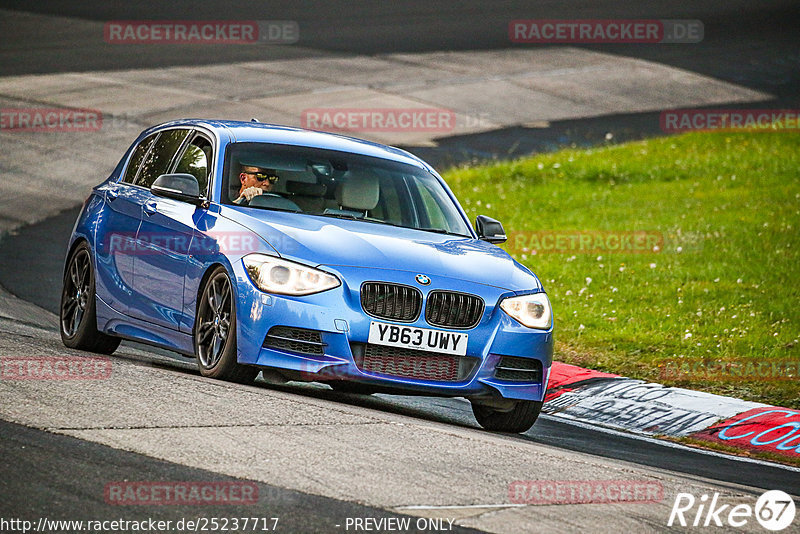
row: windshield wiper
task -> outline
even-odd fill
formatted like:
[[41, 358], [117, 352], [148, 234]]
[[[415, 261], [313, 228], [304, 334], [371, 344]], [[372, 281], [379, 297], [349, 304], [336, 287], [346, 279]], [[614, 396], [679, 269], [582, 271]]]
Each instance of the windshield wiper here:
[[454, 236], [462, 237], [467, 238], [471, 238], [471, 236], [466, 235], [453, 232], [439, 228], [433, 228], [421, 227], [419, 228], [414, 228], [414, 229], [436, 233]]
[[257, 206], [247, 206], [256, 209], [270, 211], [278, 211], [292, 213], [302, 213], [302, 210], [298, 209], [284, 208], [277, 207]]
[[323, 213], [322, 216], [327, 217], [338, 218], [350, 220], [365, 220], [363, 216], [358, 216], [354, 214], [342, 213], [326, 213], [328, 214]]

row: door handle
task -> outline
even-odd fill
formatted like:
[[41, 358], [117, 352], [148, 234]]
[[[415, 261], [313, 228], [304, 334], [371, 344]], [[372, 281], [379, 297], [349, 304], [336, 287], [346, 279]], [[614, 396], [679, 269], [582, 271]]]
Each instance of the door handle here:
[[154, 201], [149, 201], [144, 204], [143, 209], [144, 213], [149, 216], [155, 214], [157, 211], [157, 203]]
[[113, 202], [119, 195], [119, 191], [115, 189], [110, 189], [106, 191], [106, 200], [109, 202]]

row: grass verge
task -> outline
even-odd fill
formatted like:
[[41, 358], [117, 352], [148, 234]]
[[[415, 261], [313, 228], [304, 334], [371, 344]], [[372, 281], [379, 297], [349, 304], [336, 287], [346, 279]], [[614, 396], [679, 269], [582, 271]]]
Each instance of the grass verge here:
[[552, 301], [556, 320], [557, 358], [565, 362], [633, 377], [800, 409], [799, 343], [800, 327], [800, 134], [788, 132], [705, 132], [585, 150], [566, 150], [507, 162], [452, 169], [443, 174], [471, 218], [483, 213], [502, 221], [510, 238], [503, 247], [540, 277]]

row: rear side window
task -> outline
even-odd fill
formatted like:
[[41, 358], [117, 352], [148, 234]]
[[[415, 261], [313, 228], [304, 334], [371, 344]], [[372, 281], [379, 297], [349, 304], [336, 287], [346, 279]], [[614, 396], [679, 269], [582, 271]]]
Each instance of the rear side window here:
[[189, 130], [183, 129], [169, 130], [161, 133], [154, 143], [151, 150], [146, 156], [141, 165], [135, 184], [146, 188], [150, 187], [157, 177], [168, 172], [169, 167], [175, 156], [189, 132]]
[[134, 183], [135, 178], [144, 157], [158, 134], [152, 134], [144, 139], [135, 149], [130, 159], [124, 176], [123, 181], [127, 183]]
[[180, 158], [174, 172], [177, 173], [187, 173], [193, 175], [197, 180], [200, 188], [201, 196], [207, 197], [210, 168], [213, 160], [212, 155], [212, 144], [204, 136], [197, 134], [187, 146]]

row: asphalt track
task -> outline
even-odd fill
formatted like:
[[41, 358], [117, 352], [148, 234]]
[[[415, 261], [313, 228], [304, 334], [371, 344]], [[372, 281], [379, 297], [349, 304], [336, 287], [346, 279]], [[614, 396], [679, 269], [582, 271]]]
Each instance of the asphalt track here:
[[679, 44], [652, 46], [604, 45], [591, 48], [664, 63], [755, 88], [766, 89], [780, 97], [797, 98], [800, 80], [797, 29], [800, 25], [800, 9], [794, 0], [753, 2], [746, 0], [715, 0], [700, 2], [669, 0], [572, 2], [557, 0], [530, 2], [516, 0], [443, 2], [416, 0], [404, 2], [375, 2], [369, 1], [300, 3], [284, 0], [266, 2], [251, 0], [226, 2], [178, 0], [166, 3], [155, 0], [135, 2], [106, 1], [64, 2], [57, 0], [1, 0], [0, 8], [98, 21], [155, 19], [170, 20], [294, 20], [299, 23], [301, 36], [297, 46], [273, 46], [267, 50], [246, 46], [207, 47], [199, 53], [194, 46], [151, 47], [135, 45], [120, 47], [90, 40], [55, 22], [44, 28], [0, 26], [5, 45], [0, 56], [0, 71], [5, 75], [224, 63], [278, 57], [310, 56], [321, 50], [366, 54], [442, 50], [496, 49], [509, 47], [508, 22], [515, 19], [700, 19], [705, 25], [703, 42], [690, 46]]
[[[113, 479], [119, 465], [130, 467], [130, 480], [209, 480], [171, 463], [167, 471], [162, 470], [163, 462], [105, 447], [7, 424], [0, 434], [11, 436], [12, 443], [36, 443], [37, 459], [29, 457], [31, 448], [7, 446], [7, 450], [0, 452], [9, 464], [24, 470], [36, 465], [33, 471], [56, 474], [56, 483], [48, 476], [19, 477], [3, 476], [9, 494], [25, 497], [0, 503], [0, 512], [7, 516], [11, 510], [28, 510], [30, 517], [38, 517], [38, 506], [48, 502], [64, 502], [57, 493], [91, 495], [103, 481]], [[800, 472], [760, 462], [751, 462], [658, 441], [573, 423], [543, 415], [533, 429], [522, 435], [507, 437], [511, 440], [558, 448], [713, 480], [718, 484], [766, 489], [780, 489], [793, 494], [797, 493]], [[78, 210], [69, 210], [35, 225], [28, 226], [0, 241], [0, 286], [14, 289], [17, 295], [56, 314], [64, 252], [59, 244], [66, 242]], [[261, 383], [261, 387], [294, 393], [331, 403], [356, 406], [461, 427], [477, 429], [469, 405], [464, 400], [382, 395], [364, 396], [337, 393], [322, 385], [293, 383], [282, 387]], [[279, 498], [275, 510], [286, 523], [305, 532], [308, 524], [325, 532], [331, 517], [385, 517], [373, 509], [353, 510], [348, 503], [314, 497], [305, 500], [295, 492], [272, 487], [265, 494]], [[80, 504], [89, 518], [115, 517], [116, 510], [102, 501], [91, 499]], [[61, 468], [64, 455], [92, 458], [91, 462], [74, 464], [67, 473]], [[188, 517], [192, 507], [176, 507], [164, 515], [164, 519]], [[155, 351], [172, 359], [177, 367], [190, 360], [165, 351]], [[47, 517], [75, 518], [67, 513], [69, 509], [56, 507]], [[152, 352], [150, 348], [125, 341], [124, 345]], [[9, 480], [25, 480], [25, 484], [8, 485]], [[53, 455], [48, 452], [57, 445], [60, 453]], [[311, 515], [305, 514], [306, 508], [316, 511]], [[31, 265], [37, 266], [33, 280]], [[287, 501], [291, 504], [285, 508], [279, 504]], [[45, 505], [42, 512], [51, 510]]]
[[[718, 0], [690, 3], [681, 0], [630, 2], [607, 0], [584, 2], [503, 0], [492, 2], [469, 0], [457, 3], [416, 0], [405, 2], [303, 2], [243, 0], [221, 3], [210, 0], [122, 2], [89, 1], [83, 2], [0, 0], [0, 8], [57, 17], [73, 17], [99, 24], [99, 29], [83, 30], [68, 19], [17, 21], [0, 19], [0, 75], [71, 72], [213, 64], [313, 56], [332, 52], [368, 54], [446, 50], [488, 50], [528, 46], [508, 42], [508, 21], [516, 19], [698, 19], [704, 23], [704, 40], [695, 44], [637, 45], [611, 44], [578, 45], [592, 50], [656, 62], [769, 93], [773, 98], [758, 107], [791, 109], [800, 105], [800, 5], [794, 0], [751, 1], [747, 0]], [[589, 119], [555, 121], [546, 129], [515, 127], [442, 139], [435, 148], [414, 148], [415, 153], [439, 166], [532, 153], [571, 144], [585, 146], [603, 143], [609, 131], [617, 142], [659, 135], [658, 113], [613, 114]], [[143, 20], [295, 20], [300, 25], [300, 42], [290, 46], [190, 46], [110, 45], [97, 38], [104, 22], [111, 20]]]
[[[596, 49], [671, 65], [771, 93], [775, 98], [760, 107], [796, 107], [800, 101], [800, 47], [796, 30], [800, 25], [800, 13], [795, 2], [710, 2], [691, 6], [681, 2], [604, 2], [571, 6], [562, 2], [465, 2], [449, 5], [432, 2], [379, 3], [347, 3], [348, 10], [327, 4], [310, 7], [292, 2], [228, 2], [222, 17], [216, 2], [103, 2], [81, 3], [1, 1], [0, 8], [101, 21], [112, 19], [289, 19], [299, 21], [303, 37], [299, 47], [271, 47], [270, 57], [298, 57], [326, 50], [367, 54], [403, 51], [486, 49], [507, 47], [507, 21], [516, 18], [694, 18], [704, 20], [707, 38], [697, 47], [670, 45], [647, 47], [603, 46]], [[110, 478], [137, 480], [223, 480], [224, 476], [88, 442], [4, 422], [0, 424], [0, 453], [3, 458], [0, 516], [41, 516], [72, 518], [76, 508], [94, 518], [125, 516], [97, 498], [97, 485]], [[722, 487], [745, 486], [752, 489], [780, 489], [797, 494], [799, 474], [794, 470], [733, 459], [542, 417], [528, 434], [503, 439], [629, 462], [662, 471], [709, 479]], [[154, 50], [148, 47], [114, 48], [101, 43], [89, 43], [66, 28], [51, 27], [37, 33], [29, 27], [10, 27], [0, 19], [0, 75], [225, 63], [263, 58], [264, 50], [251, 47], [215, 47], [198, 54], [195, 46]], [[514, 128], [441, 140], [437, 149], [412, 149], [440, 164], [508, 154], [512, 144], [516, 153], [546, 150], [568, 144], [597, 144], [612, 127], [619, 141], [657, 134], [651, 114], [632, 114], [553, 123], [548, 130]], [[0, 284], [11, 292], [50, 311], [56, 311], [64, 244], [77, 212], [68, 211], [0, 239]], [[335, 393], [322, 386], [261, 386], [264, 391], [286, 391], [329, 404], [374, 409], [479, 433], [467, 404], [458, 400], [382, 396], [363, 397]], [[384, 510], [261, 484], [259, 489], [270, 498], [270, 506], [294, 532], [331, 531], [331, 518], [357, 516], [386, 517]], [[158, 507], [146, 510], [149, 516], [186, 517], [197, 509]], [[185, 366], [186, 359], [174, 356], [176, 368]], [[142, 518], [141, 510], [124, 511], [132, 517]], [[241, 511], [224, 509], [227, 516]]]
[[[146, 518], [161, 521], [193, 520], [204, 515], [212, 517], [258, 517], [278, 519], [278, 531], [321, 533], [334, 531], [347, 517], [400, 518], [404, 516], [380, 509], [279, 488], [256, 482], [259, 500], [269, 502], [266, 508], [249, 505], [208, 505], [201, 515], [195, 505], [149, 506], [144, 514], [140, 509], [110, 504], [104, 500], [102, 490], [108, 481], [147, 480], [167, 482], [190, 481], [237, 483], [241, 480], [146, 457], [78, 439], [0, 421], [0, 451], [5, 465], [0, 483], [3, 499], [0, 509], [0, 517], [13, 517], [37, 523], [40, 517], [53, 521], [63, 520], [140, 521]], [[475, 530], [455, 526], [453, 532], [479, 532]]]

